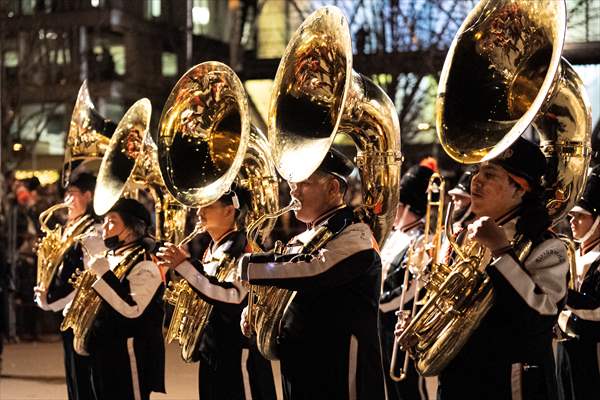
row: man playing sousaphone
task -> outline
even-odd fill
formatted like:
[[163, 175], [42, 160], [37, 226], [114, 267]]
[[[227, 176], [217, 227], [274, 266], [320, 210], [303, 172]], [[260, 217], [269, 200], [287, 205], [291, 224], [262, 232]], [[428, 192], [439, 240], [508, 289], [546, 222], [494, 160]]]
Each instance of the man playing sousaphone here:
[[[81, 242], [74, 237], [65, 237], [69, 235], [86, 235], [82, 240], [87, 250], [95, 254], [99, 254], [105, 250], [100, 234], [100, 225], [92, 209], [92, 201], [96, 178], [90, 173], [83, 172], [73, 175], [66, 189], [64, 201], [68, 209], [67, 220], [61, 240], [67, 244], [73, 239], [73, 244], [66, 250], [58, 267], [47, 289], [39, 286], [34, 287], [36, 304], [45, 311], [62, 312], [74, 296], [74, 290], [69, 281], [76, 269], [83, 269], [89, 266], [90, 258], [88, 253], [83, 251]], [[69, 400], [88, 399], [92, 397], [89, 362], [88, 357], [79, 355], [73, 350], [73, 334], [72, 329], [62, 332], [66, 381]], [[43, 260], [47, 262], [60, 262], [57, 260]]]
[[[212, 239], [207, 247], [201, 260], [190, 259], [182, 247], [167, 243], [159, 249], [160, 265], [173, 269], [185, 279], [202, 300], [213, 306], [198, 345], [199, 361], [199, 400], [238, 399], [262, 399], [267, 400], [276, 398], [271, 364], [261, 356], [256, 347], [251, 345], [239, 330], [238, 325], [242, 310], [246, 303], [248, 291], [235, 276], [235, 263], [243, 253], [250, 251], [244, 227], [246, 215], [251, 208], [252, 197], [248, 190], [234, 183], [228, 191], [216, 201], [209, 205], [199, 208], [197, 216]], [[218, 279], [228, 268], [233, 272], [226, 275], [224, 279]]]
[[[545, 158], [537, 146], [521, 137], [515, 143], [495, 159], [483, 163], [472, 179], [471, 192], [472, 210], [476, 217], [475, 221], [459, 234], [458, 242], [473, 241], [483, 246], [487, 254], [480, 265], [490, 277], [494, 294], [493, 305], [457, 355], [443, 370], [439, 377], [438, 399], [512, 399], [516, 395], [524, 399], [557, 399], [556, 379], [552, 346], [552, 332], [567, 291], [566, 282], [568, 267], [565, 244], [548, 231], [550, 219], [541, 197], [542, 191], [540, 183], [546, 168]], [[513, 239], [519, 237], [531, 241], [532, 246], [524, 260], [520, 260]], [[403, 331], [405, 324], [401, 321], [397, 326], [397, 337]]]
[[[255, 285], [266, 285], [297, 291], [281, 321], [278, 340], [278, 350], [286, 399], [384, 399], [384, 382], [377, 326], [379, 296], [381, 287], [381, 262], [372, 233], [367, 224], [356, 222], [352, 209], [345, 204], [344, 197], [347, 186], [347, 178], [355, 166], [342, 154], [331, 149], [315, 172], [306, 180], [290, 184], [292, 197], [300, 201], [302, 207], [295, 212], [297, 219], [307, 224], [307, 230], [289, 241], [282, 255], [273, 254], [255, 254], [244, 256], [238, 266], [241, 279]], [[303, 247], [310, 247], [310, 241], [321, 228], [327, 228], [334, 236], [313, 255], [302, 254]], [[243, 317], [242, 329], [248, 336], [251, 328]]]
[[163, 284], [159, 268], [152, 259], [153, 241], [147, 233], [151, 223], [150, 214], [142, 204], [135, 200], [120, 198], [104, 217], [102, 236], [108, 251], [105, 257], [99, 257], [89, 266], [97, 278], [92, 287], [103, 301], [93, 322], [87, 343], [87, 350], [90, 355], [91, 373], [95, 400], [117, 399], [128, 400], [148, 400], [151, 392], [165, 392], [164, 381], [164, 366], [165, 358], [162, 328], [164, 309], [162, 300]]

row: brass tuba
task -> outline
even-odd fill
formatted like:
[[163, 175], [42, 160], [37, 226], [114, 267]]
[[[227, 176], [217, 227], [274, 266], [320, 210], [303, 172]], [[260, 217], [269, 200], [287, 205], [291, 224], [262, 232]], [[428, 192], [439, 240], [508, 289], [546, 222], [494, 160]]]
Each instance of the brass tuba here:
[[[62, 179], [63, 187], [68, 186], [74, 161], [85, 161], [103, 157], [110, 138], [114, 132], [116, 125], [111, 121], [104, 118], [97, 113], [91, 100], [86, 81], [84, 81], [79, 91], [73, 111], [66, 143]], [[67, 208], [67, 203], [61, 203], [50, 207], [41, 213], [39, 217], [40, 226], [44, 236], [40, 239], [37, 250], [37, 286], [44, 290], [47, 290], [66, 252], [75, 242], [79, 236], [89, 231], [92, 227], [94, 222], [92, 218], [86, 215], [64, 227], [49, 228], [47, 223], [56, 211]]]
[[[570, 210], [583, 188], [590, 157], [591, 114], [583, 84], [569, 63], [561, 57], [566, 28], [565, 1], [547, 0], [482, 0], [469, 14], [456, 35], [446, 58], [440, 81], [437, 103], [437, 130], [443, 148], [454, 159], [463, 163], [476, 163], [492, 159], [502, 153], [531, 125], [537, 130], [541, 139], [541, 147], [549, 165], [543, 181], [548, 211], [554, 222], [558, 221]], [[481, 250], [476, 246], [458, 247], [447, 231], [460, 260], [448, 269], [441, 269], [437, 278], [443, 284], [431, 288], [433, 295], [398, 339], [402, 348], [410, 353], [419, 372], [425, 376], [438, 374], [457, 354], [493, 304], [493, 291], [487, 274], [477, 271], [482, 261]], [[532, 243], [516, 237], [514, 244], [518, 257], [523, 261], [529, 253]]]
[[[176, 199], [190, 207], [203, 207], [216, 201], [229, 190], [234, 180], [251, 191], [253, 198], [253, 208], [246, 217], [248, 224], [262, 214], [278, 208], [278, 185], [276, 172], [266, 139], [262, 133], [251, 124], [247, 97], [241, 82], [233, 70], [220, 62], [205, 62], [194, 67], [181, 77], [169, 96], [161, 117], [158, 143], [159, 165], [168, 190]], [[178, 341], [182, 348], [182, 358], [188, 362], [193, 361], [194, 352], [212, 310], [212, 305], [201, 299], [184, 279], [171, 283], [163, 298], [175, 307], [166, 338], [167, 342]], [[216, 269], [216, 278], [221, 281], [232, 277], [236, 272], [236, 260], [225, 257]], [[261, 239], [266, 238], [272, 228], [272, 224], [263, 229]], [[198, 232], [194, 231], [185, 241]]]
[[[119, 123], [100, 166], [94, 197], [94, 209], [97, 215], [103, 215], [114, 205], [138, 174], [149, 180], [154, 178], [152, 170], [147, 171], [144, 167], [151, 163], [152, 147], [149, 141], [148, 130], [150, 120], [151, 106], [148, 99], [143, 99], [136, 102], [126, 113]], [[74, 348], [78, 354], [87, 355], [87, 341], [90, 330], [102, 303], [101, 297], [90, 286], [97, 280], [95, 275], [91, 270], [77, 271], [71, 281], [76, 290], [74, 298], [60, 327], [62, 331], [72, 328], [74, 337], [73, 342]], [[114, 270], [116, 276], [120, 279], [124, 276], [137, 259], [145, 250], [137, 244], [124, 256], [122, 261]]]
[[[347, 20], [338, 7], [322, 7], [305, 20], [292, 37], [278, 67], [271, 99], [268, 121], [269, 142], [278, 172], [289, 182], [299, 182], [306, 179], [318, 168], [338, 133], [343, 133], [352, 138], [358, 148], [357, 161], [362, 180], [363, 204], [357, 211], [357, 215], [371, 227], [378, 242], [383, 243], [392, 226], [397, 204], [400, 170], [400, 131], [397, 113], [392, 102], [382, 89], [365, 77], [353, 71], [351, 38]], [[257, 292], [254, 310], [251, 306], [254, 299], [249, 299], [249, 323], [256, 333], [259, 350], [268, 359], [277, 358], [276, 339], [279, 333], [279, 323], [294, 293], [289, 290], [256, 286], [252, 288]], [[317, 246], [311, 245], [313, 249], [326, 243], [328, 239], [322, 238]]]
[[79, 91], [73, 111], [68, 134], [66, 139], [65, 150], [64, 163], [62, 175], [62, 181], [63, 187], [67, 186], [72, 173], [73, 165], [73, 161], [84, 161], [102, 158], [108, 146], [110, 138], [116, 129], [116, 124], [100, 115], [96, 110], [92, 102], [87, 85], [87, 81], [84, 81]]

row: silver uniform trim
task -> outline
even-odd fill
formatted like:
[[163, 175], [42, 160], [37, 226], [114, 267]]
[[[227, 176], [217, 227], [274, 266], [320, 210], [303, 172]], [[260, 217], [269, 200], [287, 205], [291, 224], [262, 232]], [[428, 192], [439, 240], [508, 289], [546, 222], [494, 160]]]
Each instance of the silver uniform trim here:
[[162, 278], [157, 265], [150, 261], [142, 261], [135, 265], [125, 279], [129, 280], [130, 292], [134, 304], [130, 305], [119, 296], [107, 282], [100, 278], [91, 286], [111, 307], [122, 315], [128, 318], [137, 318], [142, 314], [152, 299], [158, 288], [162, 283]]
[[241, 354], [241, 365], [240, 365], [242, 373], [244, 392], [246, 400], [252, 400], [252, 393], [250, 383], [249, 373], [247, 367], [247, 363], [249, 355], [249, 349], [243, 348]]
[[281, 376], [281, 368], [279, 360], [273, 360], [270, 362], [272, 373], [273, 381], [275, 389], [276, 395], [277, 400], [283, 400], [283, 390]]
[[211, 283], [209, 279], [195, 269], [189, 261], [184, 261], [174, 269], [193, 287], [204, 295], [218, 301], [235, 304], [240, 304], [245, 298], [248, 292], [248, 290], [238, 281], [230, 281], [235, 286], [231, 288], [225, 288], [219, 285]]
[[355, 335], [350, 336], [349, 351], [348, 369], [349, 373], [348, 377], [349, 393], [349, 400], [356, 400], [357, 396], [357, 381], [356, 377], [357, 373], [358, 353], [358, 341]]
[[373, 237], [369, 227], [363, 223], [358, 223], [349, 226], [341, 233], [336, 237], [328, 242], [324, 248], [310, 261], [267, 263], [249, 263], [247, 272], [249, 280], [262, 279], [278, 279], [311, 277], [319, 275], [325, 272], [345, 259], [355, 254], [365, 250], [373, 249]]
[[[565, 245], [558, 239], [549, 239], [537, 246], [525, 261], [524, 266], [527, 272], [508, 254], [501, 256], [492, 263], [530, 307], [543, 315], [553, 315], [558, 313], [557, 304], [566, 294], [567, 290], [565, 283], [569, 267], [567, 261]], [[536, 293], [536, 286], [541, 289], [541, 293]]]
[[511, 365], [511, 400], [523, 400], [522, 391], [522, 378], [523, 380], [522, 371], [522, 363], [516, 363]]
[[137, 367], [137, 362], [135, 354], [134, 345], [134, 338], [127, 338], [127, 347], [130, 363], [131, 374], [132, 382], [132, 387], [134, 396], [134, 400], [141, 400], [141, 393], [139, 383], [139, 379]]

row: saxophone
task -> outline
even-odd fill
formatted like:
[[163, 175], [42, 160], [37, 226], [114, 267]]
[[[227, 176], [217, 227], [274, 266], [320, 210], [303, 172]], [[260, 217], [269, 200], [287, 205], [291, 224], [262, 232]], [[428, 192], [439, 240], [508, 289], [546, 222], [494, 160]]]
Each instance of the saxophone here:
[[[77, 269], [70, 281], [76, 290], [74, 298], [60, 326], [60, 331], [65, 331], [71, 327], [73, 331], [73, 346], [76, 352], [81, 355], [89, 355], [87, 348], [87, 342], [91, 327], [98, 313], [100, 307], [102, 303], [102, 299], [91, 286], [97, 279], [94, 273], [89, 270], [82, 271]], [[118, 279], [121, 280], [134, 264], [139, 257], [145, 253], [145, 249], [141, 245], [136, 245], [130, 249], [126, 250], [121, 261], [113, 271]]]
[[66, 253], [79, 238], [92, 230], [94, 225], [94, 220], [90, 215], [85, 214], [75, 221], [67, 224], [64, 228], [59, 225], [52, 229], [48, 227], [47, 223], [50, 217], [58, 210], [68, 207], [66, 203], [60, 203], [49, 208], [40, 214], [39, 219], [41, 229], [45, 234], [38, 244], [37, 253], [37, 286], [43, 290], [47, 291], [55, 275], [56, 271], [61, 264]]
[[[194, 354], [203, 331], [210, 317], [213, 306], [199, 297], [184, 278], [176, 282], [171, 281], [163, 296], [164, 301], [174, 306], [173, 315], [166, 336], [167, 344], [176, 340], [182, 348], [181, 355], [184, 361], [189, 362], [194, 361]], [[221, 281], [233, 278], [236, 272], [237, 259], [226, 256], [220, 260], [216, 270], [216, 278]]]

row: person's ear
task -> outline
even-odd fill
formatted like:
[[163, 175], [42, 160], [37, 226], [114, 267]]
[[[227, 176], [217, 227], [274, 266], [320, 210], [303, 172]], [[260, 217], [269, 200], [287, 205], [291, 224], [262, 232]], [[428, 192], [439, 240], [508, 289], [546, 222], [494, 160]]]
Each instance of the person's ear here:
[[92, 201], [93, 197], [93, 195], [91, 191], [85, 191], [84, 193], [84, 197], [86, 201], [88, 203]]

